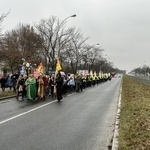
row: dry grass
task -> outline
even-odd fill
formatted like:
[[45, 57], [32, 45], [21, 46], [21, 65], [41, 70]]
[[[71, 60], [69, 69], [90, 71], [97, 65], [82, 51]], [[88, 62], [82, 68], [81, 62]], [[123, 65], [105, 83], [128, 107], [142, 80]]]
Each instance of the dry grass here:
[[145, 85], [136, 81], [128, 76], [124, 76], [123, 78], [122, 93], [122, 97], [121, 114], [120, 118], [119, 135], [119, 150], [150, 150], [150, 86]]
[[16, 93], [11, 90], [7, 90], [9, 91], [0, 91], [0, 98], [3, 98], [4, 97], [16, 95]]

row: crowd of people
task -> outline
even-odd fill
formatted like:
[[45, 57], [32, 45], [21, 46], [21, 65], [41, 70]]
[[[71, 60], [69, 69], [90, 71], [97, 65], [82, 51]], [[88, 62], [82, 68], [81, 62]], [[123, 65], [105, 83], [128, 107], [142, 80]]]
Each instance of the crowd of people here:
[[83, 76], [82, 74], [74, 75], [69, 73], [67, 74], [61, 73], [61, 71], [60, 70], [56, 76], [54, 74], [50, 75], [48, 75], [40, 74], [36, 79], [33, 74], [28, 75], [30, 76], [22, 75], [20, 75], [17, 79], [16, 76], [9, 76], [6, 80], [6, 78], [0, 79], [2, 91], [6, 91], [5, 90], [6, 87], [14, 90], [15, 93], [16, 91], [16, 99], [18, 100], [22, 100], [22, 101], [26, 99], [28, 101], [26, 102], [35, 101], [37, 102], [42, 100], [46, 100], [47, 97], [50, 96], [53, 98], [57, 98], [58, 102], [59, 101], [63, 99], [63, 95], [74, 92], [79, 92], [88, 87], [95, 86], [95, 85], [105, 81], [111, 80], [111, 75], [98, 76], [94, 75], [87, 75]]

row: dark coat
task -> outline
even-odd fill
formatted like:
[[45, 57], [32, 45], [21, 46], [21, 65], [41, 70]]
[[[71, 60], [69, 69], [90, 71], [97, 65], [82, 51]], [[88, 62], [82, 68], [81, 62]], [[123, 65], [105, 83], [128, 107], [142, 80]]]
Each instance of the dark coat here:
[[5, 87], [7, 80], [4, 78], [2, 78], [1, 81], [1, 86], [2, 88]]

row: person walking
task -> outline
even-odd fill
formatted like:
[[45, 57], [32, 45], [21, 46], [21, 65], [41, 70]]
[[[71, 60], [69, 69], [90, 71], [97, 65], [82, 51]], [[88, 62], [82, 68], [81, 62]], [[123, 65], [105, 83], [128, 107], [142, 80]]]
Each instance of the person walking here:
[[7, 87], [9, 87], [10, 91], [13, 85], [13, 83], [11, 77], [11, 76], [8, 76], [7, 81], [6, 85], [7, 83]]
[[76, 92], [79, 92], [81, 89], [81, 92], [83, 88], [82, 87], [82, 79], [81, 75], [77, 75], [75, 79], [75, 86]]
[[62, 76], [61, 75], [60, 71], [59, 71], [56, 77], [56, 88], [57, 100], [60, 101], [63, 97], [62, 96], [63, 90], [63, 86], [64, 80]]
[[44, 87], [44, 91], [43, 96], [44, 100], [46, 100], [47, 92], [47, 79], [46, 75], [43, 75], [43, 79]]
[[54, 97], [54, 91], [55, 81], [54, 76], [53, 74], [50, 78], [49, 82], [50, 94], [52, 97], [53, 99]]
[[35, 100], [36, 96], [36, 81], [34, 77], [33, 78], [33, 74], [30, 74], [28, 78], [27, 78], [25, 82], [26, 88], [26, 94], [27, 100], [28, 102], [32, 100]]
[[71, 76], [67, 83], [69, 90], [70, 93], [74, 92], [75, 88], [75, 81], [73, 77]]
[[5, 91], [5, 86], [7, 81], [5, 77], [4, 77], [0, 80], [2, 91]]
[[37, 83], [38, 81], [38, 100], [43, 100], [44, 98], [44, 83], [43, 76], [41, 74], [38, 78]]
[[19, 100], [19, 96], [21, 93], [22, 100], [23, 102], [25, 95], [25, 81], [23, 77], [23, 75], [21, 75], [18, 80], [17, 85], [17, 95], [16, 99]]
[[12, 79], [12, 81], [13, 91], [16, 92], [16, 88], [17, 80], [16, 76], [11, 77]]

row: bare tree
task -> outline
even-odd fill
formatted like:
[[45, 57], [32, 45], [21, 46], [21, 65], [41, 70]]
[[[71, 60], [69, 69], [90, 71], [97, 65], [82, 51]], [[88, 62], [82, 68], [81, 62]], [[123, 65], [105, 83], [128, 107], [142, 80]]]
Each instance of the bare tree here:
[[32, 60], [31, 64], [39, 63], [38, 59], [40, 58], [38, 51], [39, 50], [42, 48], [42, 43], [43, 41], [38, 34], [35, 33], [33, 27], [30, 27], [30, 25], [20, 25], [19, 28], [16, 29], [9, 32], [6, 32], [4, 36], [1, 39], [0, 45], [1, 47], [1, 55], [0, 59], [4, 61], [5, 62], [5, 66], [8, 66], [6, 67], [12, 71], [10, 72], [14, 73], [14, 71], [16, 71], [18, 72], [22, 63], [22, 58], [25, 58], [26, 60], [30, 59]]
[[9, 13], [10, 12], [6, 13], [2, 13], [0, 17], [0, 38], [2, 35], [2, 24], [4, 20], [7, 16]]
[[3, 69], [7, 69], [8, 70], [10, 69], [13, 74], [15, 72], [13, 71], [17, 69], [17, 67], [18, 63], [19, 65], [18, 60], [21, 59], [21, 53], [17, 50], [16, 43], [17, 36], [15, 34], [11, 33], [6, 33], [1, 40], [0, 46], [1, 44], [1, 56], [0, 58], [2, 62], [3, 60], [4, 64], [5, 64]]
[[18, 36], [17, 41], [19, 45], [18, 46], [18, 50], [21, 51], [22, 55], [22, 57], [26, 59], [30, 58], [33, 61], [37, 61], [39, 58], [39, 61], [43, 60], [42, 59], [43, 52], [42, 54], [43, 44], [44, 40], [42, 39], [40, 35], [37, 34], [34, 28], [35, 27], [33, 27], [29, 25], [22, 25], [20, 24], [18, 29], [15, 31]]
[[69, 40], [68, 44], [64, 52], [65, 54], [61, 56], [63, 56], [63, 60], [67, 60], [69, 63], [71, 67], [72, 73], [76, 74], [77, 70], [81, 64], [82, 62], [82, 58], [84, 50], [84, 47], [85, 43], [88, 38], [83, 38], [83, 35], [79, 32], [81, 31], [77, 30], [74, 28], [75, 29], [71, 31], [73, 31], [71, 35], [71, 40]]
[[89, 71], [92, 70], [98, 71], [99, 70], [98, 68], [99, 64], [102, 59], [102, 55], [103, 49], [100, 48], [102, 47], [97, 47], [96, 45], [92, 46], [94, 45], [87, 45], [89, 44], [85, 45], [84, 51], [83, 55], [84, 53], [82, 60], [83, 58], [84, 66], [86, 66], [86, 69], [87, 67]]
[[67, 44], [70, 40], [70, 37], [72, 33], [74, 30], [73, 28], [68, 29], [67, 30], [65, 26], [66, 22], [65, 21], [61, 21], [57, 18], [58, 17], [52, 16], [48, 19], [42, 19], [37, 25], [36, 23], [36, 27], [39, 32], [39, 33], [44, 40], [43, 49], [43, 53], [47, 62], [47, 68], [48, 70], [50, 66], [53, 69], [51, 70], [55, 70], [56, 61], [57, 57], [61, 57], [62, 52], [65, 48]]

